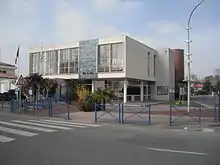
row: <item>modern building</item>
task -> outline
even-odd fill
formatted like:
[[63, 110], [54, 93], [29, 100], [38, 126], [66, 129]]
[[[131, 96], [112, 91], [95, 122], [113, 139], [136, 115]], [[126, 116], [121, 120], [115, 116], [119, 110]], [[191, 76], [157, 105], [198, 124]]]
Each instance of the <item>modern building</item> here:
[[[109, 87], [115, 90], [118, 99], [124, 102], [133, 101], [162, 100], [166, 101], [174, 99], [175, 85], [175, 70], [173, 52], [171, 49], [164, 49], [156, 50], [126, 35], [123, 35], [110, 38], [86, 40], [87, 41], [80, 41], [74, 44], [59, 46], [38, 48], [30, 50], [29, 65], [29, 73], [38, 73], [43, 75], [44, 77], [61, 80], [66, 79], [85, 79], [93, 91], [99, 88]], [[62, 81], [60, 81], [60, 91], [62, 87]], [[58, 95], [62, 96], [62, 92]]]
[[17, 79], [17, 75], [16, 77], [15, 72], [16, 68], [15, 65], [8, 64], [3, 62], [0, 62], [0, 93], [2, 93], [6, 92], [11, 89], [14, 89], [14, 85], [11, 83]]

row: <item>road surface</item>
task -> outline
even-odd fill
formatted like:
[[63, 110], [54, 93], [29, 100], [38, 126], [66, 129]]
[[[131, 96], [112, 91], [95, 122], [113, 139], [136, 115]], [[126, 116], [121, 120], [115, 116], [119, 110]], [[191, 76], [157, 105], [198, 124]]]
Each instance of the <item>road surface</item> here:
[[102, 125], [82, 124], [61, 122], [54, 119], [48, 120], [40, 118], [34, 118], [12, 115], [0, 114], [0, 161], [2, 165], [76, 165], [147, 165], [184, 165], [188, 164], [199, 165], [220, 165], [220, 159], [219, 155], [220, 151], [220, 133], [192, 132], [186, 132], [182, 130], [165, 129], [161, 129], [153, 127], [137, 127], [126, 125]]

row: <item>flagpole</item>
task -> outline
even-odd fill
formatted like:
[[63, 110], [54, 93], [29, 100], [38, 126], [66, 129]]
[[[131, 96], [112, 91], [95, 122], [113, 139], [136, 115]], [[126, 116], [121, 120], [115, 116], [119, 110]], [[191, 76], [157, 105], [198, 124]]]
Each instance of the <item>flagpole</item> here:
[[[20, 44], [19, 44], [16, 56], [17, 60], [16, 58], [17, 62], [17, 83], [20, 77]], [[18, 106], [18, 110], [20, 113], [22, 104], [21, 99], [21, 85], [18, 85], [19, 90], [18, 103], [19, 104]]]
[[[17, 76], [19, 79], [20, 75], [20, 56], [18, 51], [16, 57], [17, 55], [16, 59], [17, 57]], [[20, 45], [19, 43], [18, 50], [19, 51], [20, 51], [19, 48], [20, 50]]]

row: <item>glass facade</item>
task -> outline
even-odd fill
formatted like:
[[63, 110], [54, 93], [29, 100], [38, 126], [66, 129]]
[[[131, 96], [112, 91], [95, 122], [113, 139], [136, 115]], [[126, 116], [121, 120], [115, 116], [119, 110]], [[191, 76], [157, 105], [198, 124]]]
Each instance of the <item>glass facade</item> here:
[[98, 39], [93, 39], [95, 40], [80, 41], [79, 44], [79, 78], [84, 79], [88, 79], [97, 78], [96, 69], [96, 57], [97, 51]]
[[78, 73], [79, 69], [78, 70], [79, 65], [78, 67], [79, 63], [78, 53], [79, 55], [78, 51], [79, 53], [79, 48], [72, 48], [70, 49], [69, 64], [69, 73]]
[[98, 48], [98, 71], [101, 72], [109, 72], [110, 70], [110, 62], [111, 52], [111, 48], [109, 44], [105, 44], [107, 45], [99, 45]]
[[54, 50], [50, 51], [47, 51], [43, 53], [45, 57], [44, 68], [45, 66], [44, 74], [46, 75], [50, 75], [57, 74], [58, 68], [57, 64], [58, 62], [58, 50]]
[[124, 60], [123, 47], [122, 43], [118, 43], [110, 45], [112, 46], [112, 50], [111, 65], [111, 72], [119, 72], [123, 71], [124, 67]]
[[61, 49], [60, 52], [60, 65], [59, 69], [60, 67], [60, 72], [58, 73], [63, 74], [68, 74], [68, 68], [69, 54], [69, 49]]
[[94, 39], [96, 40], [79, 41], [79, 47], [69, 48], [57, 50], [53, 50], [33, 53], [30, 53], [29, 62], [30, 60], [29, 67], [29, 73], [38, 73], [43, 75], [64, 74], [69, 74], [78, 73], [80, 78], [88, 79], [97, 77], [97, 72], [124, 72], [124, 60], [123, 43], [117, 43], [101, 45], [98, 45], [98, 40]]
[[39, 72], [40, 68], [39, 70], [40, 64], [41, 60], [40, 62], [41, 53], [39, 52], [35, 52], [37, 53], [31, 53], [30, 56], [30, 60], [31, 64], [30, 67], [31, 73], [41, 73]]
[[122, 72], [124, 69], [124, 59], [123, 48], [123, 44], [121, 43], [113, 43], [115, 44], [111, 44], [99, 45], [98, 48], [98, 71], [101, 72]]

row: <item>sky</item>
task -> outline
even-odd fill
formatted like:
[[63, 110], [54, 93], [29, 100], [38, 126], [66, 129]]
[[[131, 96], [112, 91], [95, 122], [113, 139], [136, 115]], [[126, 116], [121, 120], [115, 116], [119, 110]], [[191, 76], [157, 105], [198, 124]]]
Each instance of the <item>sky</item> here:
[[[20, 43], [20, 72], [27, 76], [29, 66], [28, 51], [34, 47], [40, 47], [42, 41], [44, 45], [53, 45], [69, 43], [74, 43], [79, 40], [99, 38], [125, 34], [137, 39], [154, 48], [162, 47], [167, 48], [182, 48], [186, 50], [187, 46], [185, 42], [187, 38], [187, 33], [185, 29], [189, 15], [194, 6], [198, 3], [198, 0], [0, 0], [0, 39], [1, 61], [14, 64], [17, 48]], [[205, 0], [203, 4], [195, 11], [191, 21], [192, 59], [192, 73], [201, 76], [212, 74], [216, 68], [220, 68], [219, 64], [220, 60], [219, 51], [217, 51], [220, 46], [220, 0]]]

